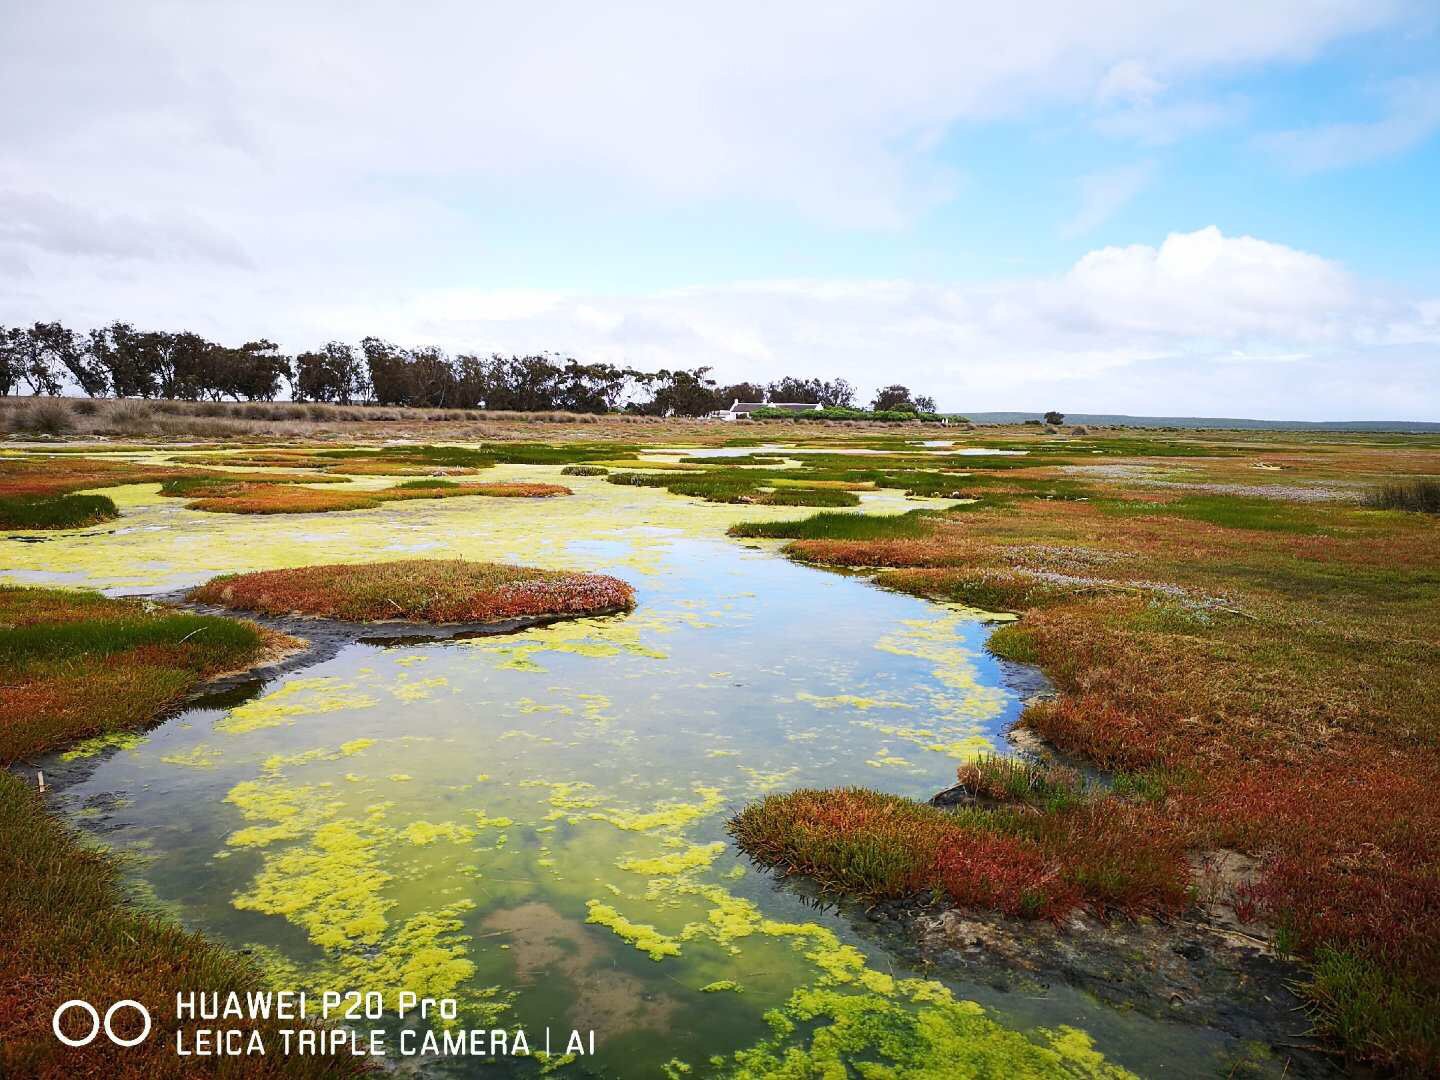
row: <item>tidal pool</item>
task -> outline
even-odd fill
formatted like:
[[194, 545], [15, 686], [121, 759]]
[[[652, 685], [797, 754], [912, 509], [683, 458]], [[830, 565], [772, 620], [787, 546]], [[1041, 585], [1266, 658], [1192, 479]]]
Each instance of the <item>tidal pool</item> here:
[[[632, 615], [563, 623], [506, 636], [393, 647], [359, 643], [252, 692], [207, 699], [144, 735], [79, 746], [45, 765], [61, 784], [56, 805], [112, 845], [135, 854], [134, 891], [191, 927], [255, 954], [278, 988], [381, 990], [460, 999], [462, 1026], [524, 1028], [534, 1050], [543, 1031], [595, 1030], [596, 1057], [406, 1060], [404, 1067], [435, 1075], [832, 1076], [841, 1055], [892, 1066], [874, 1076], [1212, 1075], [1227, 1046], [1221, 1037], [1116, 1011], [1058, 985], [1009, 994], [966, 983], [954, 972], [912, 971], [884, 939], [751, 867], [726, 841], [724, 819], [752, 796], [799, 786], [863, 785], [923, 798], [950, 783], [958, 760], [996, 746], [1020, 705], [981, 646], [987, 629], [977, 615], [882, 591], [858, 578], [815, 570], [722, 535], [735, 519], [800, 517], [807, 509], [716, 506], [649, 489], [565, 476], [576, 496], [545, 501], [457, 499], [326, 515], [252, 517], [196, 513], [142, 485], [120, 489], [121, 521], [28, 544], [4, 542], [7, 579], [90, 585], [118, 593], [164, 592], [227, 571], [427, 553], [617, 573], [638, 589]], [[886, 491], [864, 497], [867, 511], [900, 512], [918, 503]], [[489, 477], [559, 480], [558, 469], [509, 465]]]

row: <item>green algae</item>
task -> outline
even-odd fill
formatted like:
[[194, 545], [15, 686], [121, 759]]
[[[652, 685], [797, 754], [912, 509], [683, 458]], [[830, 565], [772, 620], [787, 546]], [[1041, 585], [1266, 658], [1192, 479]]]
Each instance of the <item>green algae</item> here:
[[591, 812], [590, 819], [605, 821], [621, 829], [637, 832], [647, 832], [682, 827], [713, 813], [724, 805], [724, 799], [719, 788], [697, 784], [693, 790], [701, 797], [699, 802], [666, 801], [658, 804], [656, 809], [646, 812], [626, 810], [614, 810], [607, 812]]
[[142, 744], [146, 738], [145, 734], [126, 732], [112, 732], [95, 736], [82, 740], [66, 751], [60, 754], [60, 760], [68, 762], [94, 757], [112, 750], [131, 750]]
[[847, 694], [821, 696], [802, 691], [796, 695], [796, 700], [807, 702], [818, 708], [827, 709], [846, 707], [866, 711], [873, 709], [906, 709], [914, 707], [908, 703], [871, 698]]
[[380, 895], [393, 876], [381, 866], [377, 848], [383, 839], [363, 821], [331, 821], [316, 828], [306, 844], [268, 856], [249, 890], [234, 898], [235, 907], [284, 917], [304, 929], [316, 946], [338, 948], [355, 944], [370, 945], [378, 944], [388, 925], [386, 915], [395, 902]]
[[907, 768], [911, 766], [911, 762], [904, 758], [889, 753], [888, 749], [883, 749], [873, 757], [866, 759], [866, 764], [872, 767], [879, 768], [893, 767], [902, 768]]
[[678, 940], [660, 933], [653, 925], [632, 923], [614, 908], [597, 900], [589, 900], [587, 904], [587, 923], [593, 923], [606, 927], [655, 961], [659, 961], [668, 956], [679, 956], [681, 951]]
[[446, 840], [459, 843], [472, 839], [475, 834], [474, 830], [464, 825], [454, 822], [433, 823], [425, 820], [415, 820], [402, 829], [399, 834], [402, 838], [418, 846], [425, 846], [441, 840]]
[[[476, 907], [473, 901], [461, 900], [435, 911], [418, 913], [406, 920], [374, 957], [351, 955], [342, 966], [358, 985], [373, 987], [385, 994], [387, 1007], [395, 1009], [398, 989], [404, 989], [422, 996], [438, 998], [462, 996], [461, 991], [477, 970], [468, 956], [469, 937], [463, 933], [463, 916]], [[483, 998], [490, 1007], [502, 1008], [497, 992], [482, 991], [472, 1003], [472, 1010]]]
[[700, 992], [705, 993], [730, 992], [743, 993], [743, 988], [737, 981], [726, 979], [724, 980], [717, 980], [700, 987]]
[[916, 1009], [879, 995], [846, 993], [829, 988], [796, 989], [784, 1006], [766, 1015], [776, 1035], [713, 1065], [732, 1080], [809, 1080], [816, 1077], [839, 1078], [855, 1074], [870, 1080], [948, 1080], [971, 1077], [1047, 1078], [1064, 1077], [1123, 1080], [1133, 1074], [1105, 1062], [1087, 1035], [1071, 1027], [1039, 1032], [1034, 1039], [998, 1025], [975, 1003], [946, 999], [935, 992], [935, 983], [902, 984]]
[[715, 842], [708, 844], [692, 844], [675, 853], [648, 858], [623, 858], [616, 863], [620, 869], [649, 876], [662, 876], [679, 874], [687, 871], [708, 868], [725, 848], [724, 842]]
[[339, 801], [326, 798], [318, 788], [309, 786], [291, 786], [272, 777], [260, 780], [239, 782], [229, 791], [225, 801], [236, 806], [246, 821], [269, 821], [269, 825], [254, 825], [236, 831], [227, 838], [227, 844], [234, 847], [264, 847], [276, 841], [296, 839], [337, 814], [342, 805]]
[[357, 693], [355, 685], [332, 677], [291, 679], [273, 692], [235, 707], [214, 725], [216, 731], [234, 735], [247, 734], [261, 729], [292, 724], [296, 717], [318, 715], [342, 710], [366, 708], [376, 705], [378, 700], [366, 693]]
[[216, 769], [222, 754], [218, 749], [203, 745], [198, 745], [186, 751], [180, 751], [163, 756], [159, 759], [165, 763], [185, 767], [203, 769]]
[[447, 677], [439, 676], [413, 681], [403, 677], [398, 681], [386, 689], [397, 699], [403, 702], [410, 702], [426, 700], [433, 696], [433, 692], [449, 685]]

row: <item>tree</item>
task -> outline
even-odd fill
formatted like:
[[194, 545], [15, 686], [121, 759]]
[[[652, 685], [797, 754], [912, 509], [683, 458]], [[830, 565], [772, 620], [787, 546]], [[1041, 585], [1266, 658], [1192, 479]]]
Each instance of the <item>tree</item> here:
[[228, 394], [238, 400], [242, 397], [250, 401], [273, 401], [280, 391], [282, 381], [291, 379], [292, 369], [290, 358], [281, 354], [275, 343], [264, 338], [246, 343], [238, 348], [215, 348], [216, 392]]
[[652, 400], [638, 407], [637, 411], [652, 415], [665, 415], [672, 412], [681, 416], [701, 416], [716, 409], [729, 405], [732, 399], [728, 397], [721, 404], [715, 382], [709, 378], [710, 366], [687, 370], [661, 370], [640, 381], [655, 388]]
[[921, 413], [937, 413], [937, 408], [936, 403], [933, 397], [926, 395], [916, 395], [913, 400], [914, 405], [917, 411]]
[[301, 353], [296, 357], [291, 375], [292, 397], [296, 400], [347, 404], [365, 397], [367, 385], [364, 365], [350, 345], [332, 341], [318, 351]]
[[91, 397], [102, 396], [107, 392], [109, 381], [103, 367], [90, 355], [86, 339], [56, 321], [49, 323], [35, 323], [28, 332], [45, 356], [51, 373], [58, 379], [61, 371], [67, 372], [86, 395]]
[[108, 327], [89, 331], [88, 351], [93, 363], [99, 366], [104, 373], [112, 393], [117, 397], [153, 397], [157, 392], [154, 367], [150, 360], [146, 346], [146, 336], [136, 331], [131, 324], [116, 321]]
[[31, 328], [15, 327], [7, 332], [8, 365], [16, 378], [27, 385], [33, 395], [47, 394], [53, 396], [61, 393], [62, 383], [52, 350], [52, 328], [60, 329], [59, 323], [45, 324], [37, 322]]
[[818, 403], [827, 408], [853, 408], [857, 393], [856, 388], [842, 377], [820, 384]]
[[1053, 410], [1045, 413], [1043, 418], [1046, 425], [1057, 426], [1063, 423], [1065, 414]]
[[816, 404], [820, 402], [822, 383], [817, 379], [805, 379], [787, 376], [768, 384], [768, 400], [779, 402]]
[[382, 405], [406, 405], [406, 365], [407, 357], [404, 351], [379, 338], [367, 337], [361, 341], [361, 350], [364, 356], [375, 401]]
[[911, 391], [906, 386], [895, 384], [879, 389], [871, 405], [872, 411], [880, 412], [889, 411], [906, 411], [913, 412], [918, 410], [911, 399]]
[[763, 385], [749, 382], [742, 382], [723, 387], [717, 387], [713, 393], [715, 408], [720, 409], [727, 408], [736, 401], [747, 402], [759, 402], [766, 399], [767, 389]]
[[12, 337], [13, 331], [0, 324], [0, 396], [8, 396], [20, 381], [20, 359], [17, 347], [18, 339]]
[[787, 376], [769, 384], [767, 391], [769, 401], [816, 404], [832, 408], [852, 408], [857, 390], [844, 378], [825, 382], [817, 378], [802, 378]]
[[159, 334], [159, 354], [162, 360], [161, 379], [162, 396], [193, 401], [201, 398], [221, 380], [214, 369], [217, 346], [192, 331]]

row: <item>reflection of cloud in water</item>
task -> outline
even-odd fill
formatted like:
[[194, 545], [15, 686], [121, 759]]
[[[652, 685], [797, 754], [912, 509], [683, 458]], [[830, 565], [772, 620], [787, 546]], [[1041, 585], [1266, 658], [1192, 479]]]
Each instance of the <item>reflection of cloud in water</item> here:
[[578, 920], [568, 919], [549, 904], [533, 901], [489, 914], [481, 924], [486, 932], [502, 935], [510, 946], [516, 983], [523, 988], [547, 980], [562, 980], [575, 994], [565, 1021], [571, 1028], [597, 1031], [606, 1037], [632, 1030], [669, 1031], [680, 1004], [670, 995], [656, 991], [647, 981], [613, 968], [607, 951], [596, 940], [597, 932]]

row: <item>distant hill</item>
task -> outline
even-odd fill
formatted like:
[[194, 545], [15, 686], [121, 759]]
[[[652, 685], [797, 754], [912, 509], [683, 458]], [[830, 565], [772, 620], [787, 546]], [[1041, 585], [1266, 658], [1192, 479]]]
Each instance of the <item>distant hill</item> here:
[[[1126, 426], [1152, 428], [1169, 427], [1200, 429], [1290, 430], [1420, 433], [1425, 432], [1440, 432], [1440, 422], [1351, 420], [1347, 421], [1300, 421], [1202, 417], [1158, 417], [1111, 414], [1066, 413], [1064, 423], [1104, 426]], [[1030, 420], [1042, 420], [1044, 413], [1037, 412], [965, 412], [966, 416], [975, 423], [1015, 424]]]

